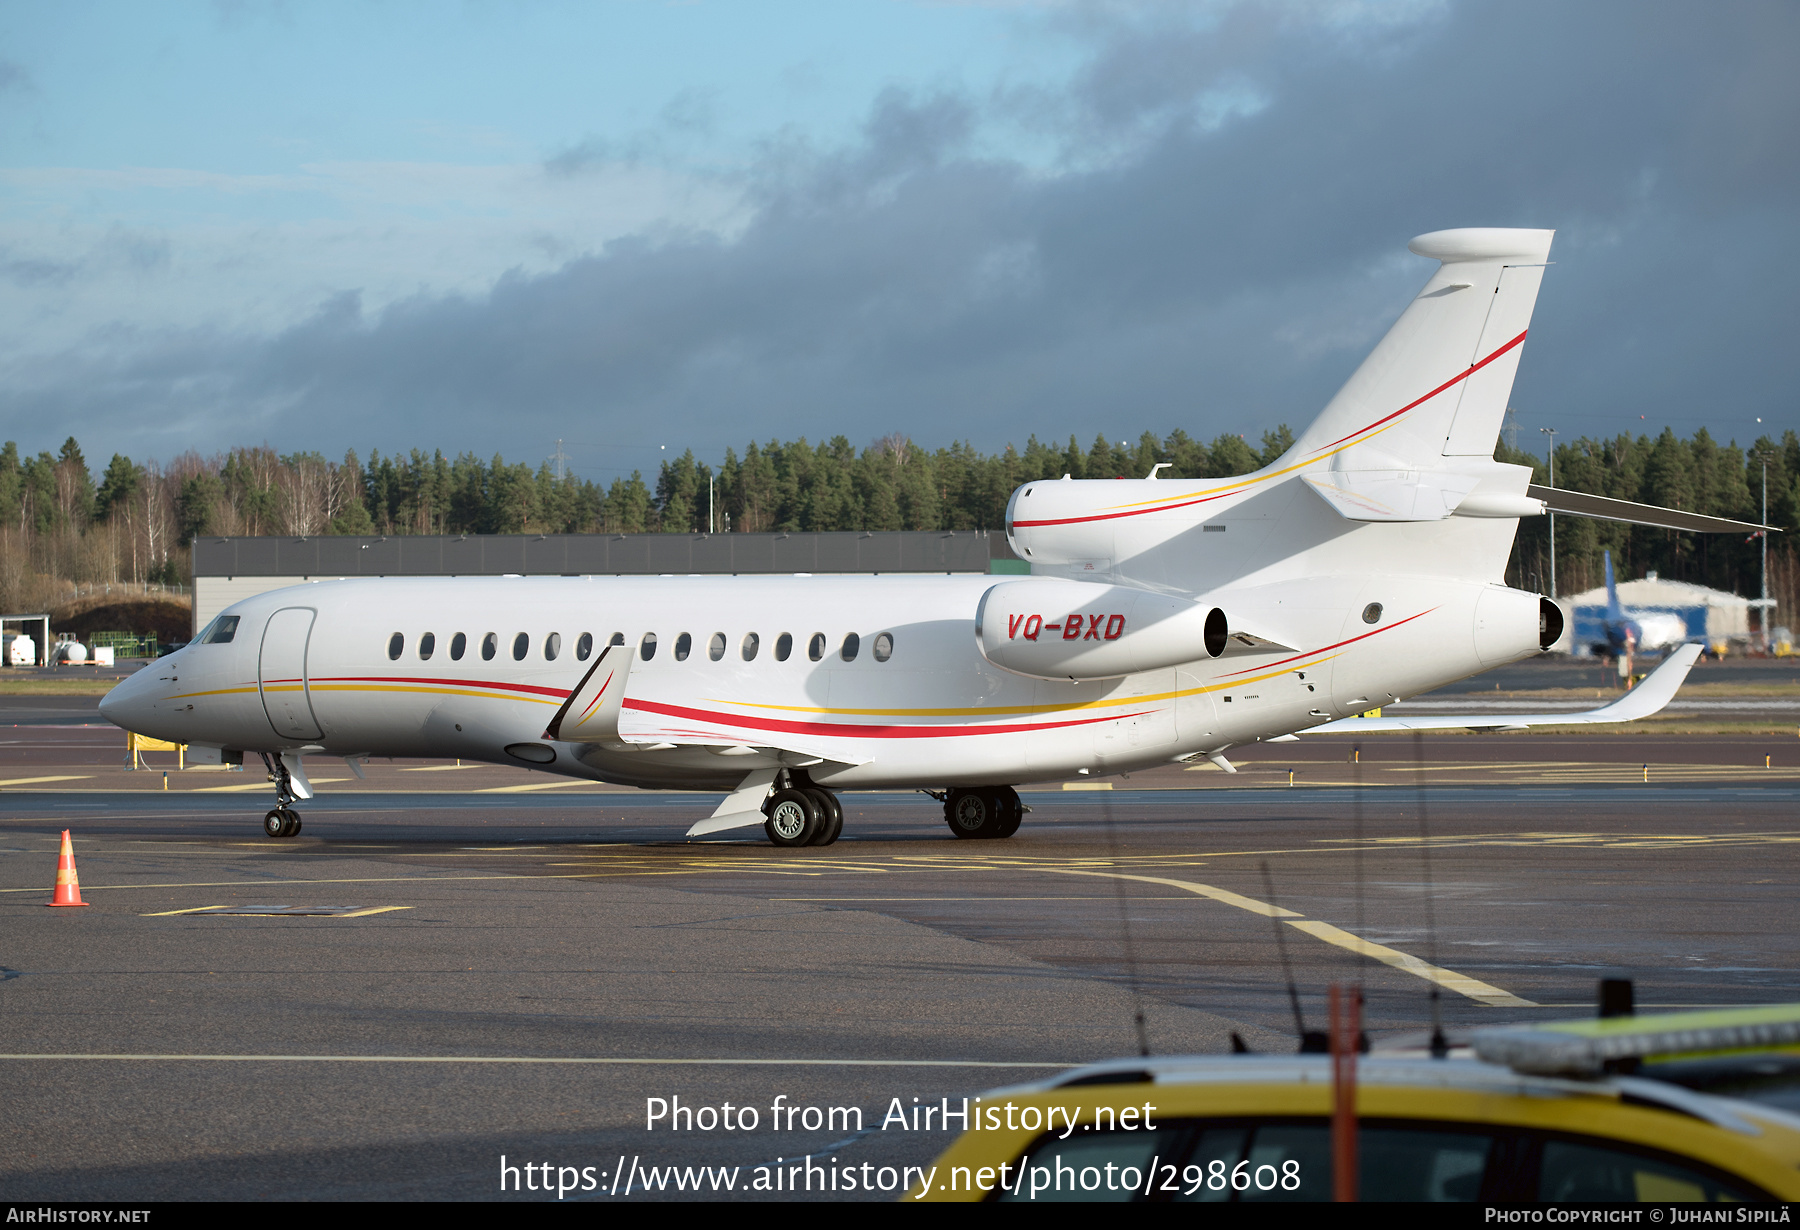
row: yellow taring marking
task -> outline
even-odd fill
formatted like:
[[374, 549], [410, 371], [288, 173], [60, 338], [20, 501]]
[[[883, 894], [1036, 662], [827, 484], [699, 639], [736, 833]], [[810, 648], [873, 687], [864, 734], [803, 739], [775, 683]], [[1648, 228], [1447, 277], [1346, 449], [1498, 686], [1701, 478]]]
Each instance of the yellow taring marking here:
[[[191, 791], [195, 793], [273, 791], [274, 784], [265, 781], [217, 787], [197, 788]], [[335, 783], [354, 780], [350, 778], [313, 778], [309, 781], [315, 785]]]
[[1110, 791], [1115, 787], [1109, 782], [1064, 782], [1061, 787], [1063, 791]]
[[491, 766], [473, 764], [469, 765], [454, 764], [447, 766], [441, 765], [403, 768], [399, 771], [421, 772], [449, 771], [478, 768]]
[[1231, 891], [1196, 882], [1166, 878], [1123, 874], [1114, 872], [1051, 868], [1040, 869], [1059, 874], [1080, 875], [1151, 883], [1178, 888], [1213, 900], [1268, 917], [1283, 918], [1299, 918], [1303, 916], [1296, 912], [1246, 897]]
[[[308, 917], [353, 918], [413, 908], [413, 906], [376, 907], [330, 915], [258, 915], [244, 914], [226, 915], [230, 917]], [[199, 915], [221, 910], [237, 908], [228, 906], [210, 905], [188, 909], [143, 914], [139, 917], [163, 917], [183, 915]]]
[[1503, 1007], [1535, 1007], [1534, 1003], [1476, 979], [1434, 966], [1408, 954], [1368, 941], [1324, 922], [1301, 920], [1286, 924], [1330, 943], [1420, 977], [1482, 1003]]
[[1032, 1069], [1065, 1069], [1081, 1066], [1073, 1062], [877, 1059], [767, 1058], [680, 1058], [366, 1055], [83, 1053], [0, 1053], [0, 1060], [101, 1061], [168, 1061], [474, 1064], [684, 1066], [783, 1066]]
[[474, 793], [512, 793], [545, 790], [573, 786], [590, 786], [599, 784], [583, 779], [566, 779], [558, 781], [535, 783], [502, 787], [484, 788], [474, 791]]
[[74, 780], [86, 780], [95, 775], [59, 775], [57, 776], [43, 776], [0, 781], [0, 787]]

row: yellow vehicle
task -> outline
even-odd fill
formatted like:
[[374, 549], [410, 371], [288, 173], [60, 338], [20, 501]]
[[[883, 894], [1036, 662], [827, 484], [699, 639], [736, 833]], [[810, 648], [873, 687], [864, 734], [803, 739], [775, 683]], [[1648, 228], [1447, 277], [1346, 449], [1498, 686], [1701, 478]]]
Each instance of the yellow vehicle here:
[[[1482, 1031], [1446, 1059], [1411, 1054], [1361, 1055], [1355, 1068], [1359, 1199], [1374, 1201], [1605, 1201], [1740, 1202], [1800, 1199], [1800, 1005], [1772, 1008], [1614, 1018]], [[1003, 1089], [968, 1100], [966, 1120], [947, 1120], [964, 1128], [913, 1199], [977, 1201], [1282, 1201], [1331, 1199], [1333, 1082], [1330, 1056], [1213, 1056], [1123, 1060], [1075, 1069], [1046, 1082]]]

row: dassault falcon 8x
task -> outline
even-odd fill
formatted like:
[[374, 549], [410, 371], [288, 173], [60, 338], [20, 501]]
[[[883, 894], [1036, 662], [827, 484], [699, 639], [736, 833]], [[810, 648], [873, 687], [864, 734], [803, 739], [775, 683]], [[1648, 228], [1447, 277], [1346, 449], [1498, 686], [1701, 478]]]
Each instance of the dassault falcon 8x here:
[[837, 790], [919, 788], [942, 800], [951, 832], [966, 838], [1010, 837], [1022, 820], [1016, 785], [1208, 757], [1228, 769], [1227, 748], [1304, 731], [1618, 721], [1659, 709], [1694, 659], [1688, 646], [1622, 702], [1588, 713], [1411, 719], [1355, 715], [1548, 648], [1562, 632], [1559, 607], [1502, 581], [1519, 518], [1566, 511], [1695, 531], [1757, 528], [1611, 500], [1597, 511], [1569, 506], [1588, 497], [1530, 485], [1530, 470], [1492, 458], [1554, 233], [1545, 230], [1461, 229], [1421, 235], [1409, 247], [1440, 264], [1377, 347], [1283, 457], [1253, 474], [1222, 480], [1035, 481], [1011, 494], [1005, 530], [1031, 576], [349, 578], [286, 588], [231, 605], [185, 648], [130, 677], [103, 699], [101, 713], [127, 730], [188, 744], [197, 758], [233, 764], [252, 752], [268, 767], [278, 800], [263, 822], [271, 838], [299, 831], [295, 802], [312, 797], [305, 757], [461, 757], [640, 787], [725, 792], [724, 802], [690, 836], [761, 824], [775, 845], [829, 844], [843, 825]]

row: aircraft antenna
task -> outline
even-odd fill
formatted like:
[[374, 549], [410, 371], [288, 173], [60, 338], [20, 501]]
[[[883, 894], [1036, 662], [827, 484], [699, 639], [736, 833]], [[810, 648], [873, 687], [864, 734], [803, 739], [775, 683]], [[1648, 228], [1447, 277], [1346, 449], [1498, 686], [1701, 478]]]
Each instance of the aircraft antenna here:
[[[1439, 965], [1437, 938], [1434, 909], [1434, 889], [1431, 864], [1431, 846], [1427, 802], [1427, 786], [1422, 733], [1415, 730], [1413, 736], [1416, 800], [1419, 825], [1427, 940], [1427, 959], [1434, 967]], [[1440, 987], [1435, 982], [1430, 984], [1429, 994], [1432, 1028], [1429, 1047], [1432, 1058], [1447, 1059], [1449, 1048], [1443, 1029]]]
[[1111, 878], [1115, 888], [1115, 896], [1119, 907], [1122, 944], [1134, 1006], [1133, 1019], [1140, 1055], [1147, 1058], [1151, 1053], [1148, 1038], [1142, 991], [1132, 936], [1124, 881], [1118, 873], [1121, 863], [1112, 805], [1110, 798], [1102, 802], [1103, 814], [1114, 874]]
[[[1271, 912], [1270, 917], [1299, 1044], [1300, 1053], [1323, 1052], [1327, 1047], [1328, 1039], [1322, 1034], [1306, 1030], [1300, 1001], [1288, 957], [1282, 925], [1275, 913]], [[1267, 900], [1272, 909], [1279, 909], [1268, 864], [1265, 859], [1260, 865]]]

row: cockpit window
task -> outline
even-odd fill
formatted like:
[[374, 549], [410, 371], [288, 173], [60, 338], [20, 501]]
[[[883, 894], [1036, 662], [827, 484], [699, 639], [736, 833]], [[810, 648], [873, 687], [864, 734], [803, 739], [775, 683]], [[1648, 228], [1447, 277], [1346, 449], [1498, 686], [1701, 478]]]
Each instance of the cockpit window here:
[[233, 616], [220, 616], [214, 620], [202, 637], [202, 644], [222, 644], [233, 642], [241, 617]]

